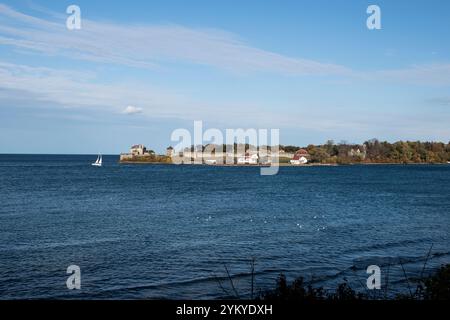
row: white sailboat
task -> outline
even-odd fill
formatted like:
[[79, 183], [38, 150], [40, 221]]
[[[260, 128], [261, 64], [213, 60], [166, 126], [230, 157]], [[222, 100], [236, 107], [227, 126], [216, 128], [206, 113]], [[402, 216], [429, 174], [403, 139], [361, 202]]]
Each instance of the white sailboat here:
[[102, 155], [99, 155], [97, 159], [93, 164], [92, 162], [92, 166], [94, 166], [101, 167], [102, 165]]

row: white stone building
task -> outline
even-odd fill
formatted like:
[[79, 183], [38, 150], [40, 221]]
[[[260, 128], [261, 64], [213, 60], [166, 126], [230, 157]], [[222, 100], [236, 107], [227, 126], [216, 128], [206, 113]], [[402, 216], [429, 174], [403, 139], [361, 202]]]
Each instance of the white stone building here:
[[133, 145], [130, 150], [130, 154], [134, 156], [141, 156], [147, 153], [146, 147], [144, 145], [140, 144], [138, 145]]

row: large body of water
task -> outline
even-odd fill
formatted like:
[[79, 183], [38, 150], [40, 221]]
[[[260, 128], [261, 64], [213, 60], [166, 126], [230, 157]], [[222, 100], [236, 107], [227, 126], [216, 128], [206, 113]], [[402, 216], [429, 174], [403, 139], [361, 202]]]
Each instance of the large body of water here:
[[[316, 284], [331, 288], [345, 277], [361, 289], [366, 280], [365, 268], [372, 263], [379, 264], [385, 272], [389, 263], [391, 284], [401, 281], [402, 272], [398, 263], [402, 261], [407, 274], [412, 276], [421, 270], [429, 248], [433, 244], [432, 255], [426, 267], [429, 272], [438, 265], [450, 262], [450, 165], [395, 165], [316, 167], [281, 167], [278, 176], [261, 176], [256, 167], [227, 167], [152, 165], [119, 165], [117, 156], [105, 156], [102, 169], [90, 166], [97, 156], [0, 155], [0, 299], [31, 298], [139, 298], [219, 298], [227, 295], [217, 281], [228, 291], [229, 285], [225, 271], [226, 264], [241, 297], [249, 297], [251, 261], [255, 259], [255, 288], [262, 289], [273, 287], [277, 275], [282, 271], [290, 280], [299, 275], [314, 280]], [[80, 266], [82, 276], [81, 291], [66, 289], [67, 267], [73, 264]]]

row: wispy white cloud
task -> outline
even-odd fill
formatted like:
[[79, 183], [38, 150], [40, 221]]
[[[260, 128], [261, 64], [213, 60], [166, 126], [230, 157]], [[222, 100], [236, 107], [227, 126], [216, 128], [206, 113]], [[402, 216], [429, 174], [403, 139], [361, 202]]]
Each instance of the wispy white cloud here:
[[0, 3], [0, 45], [10, 46], [19, 49], [54, 56], [61, 56], [74, 59], [103, 63], [110, 63], [140, 68], [153, 69], [165, 68], [169, 63], [184, 62], [209, 66], [236, 73], [266, 72], [287, 75], [326, 75], [349, 76], [355, 79], [385, 81], [407, 84], [416, 84], [450, 86], [450, 63], [417, 65], [401, 69], [389, 69], [372, 72], [358, 71], [342, 65], [301, 58], [290, 57], [251, 46], [234, 34], [214, 29], [198, 29], [175, 25], [125, 25], [93, 21], [83, 18], [82, 29], [70, 31], [65, 26], [65, 16], [42, 10], [47, 18], [38, 18], [18, 11]]
[[[168, 62], [186, 62], [218, 68], [237, 73], [268, 72], [286, 75], [329, 75], [348, 77], [355, 81], [388, 81], [396, 83], [450, 86], [450, 64], [433, 64], [393, 70], [383, 70], [367, 73], [336, 64], [328, 64], [313, 60], [289, 57], [269, 51], [253, 47], [235, 35], [218, 30], [189, 28], [176, 25], [150, 26], [135, 26], [96, 22], [83, 19], [82, 30], [70, 31], [65, 28], [65, 16], [49, 14], [46, 19], [34, 17], [17, 11], [0, 3], [0, 44], [29, 53], [37, 52], [45, 55], [66, 57], [72, 59], [115, 64], [148, 69], [165, 68]], [[338, 112], [327, 114], [304, 108], [283, 113], [275, 111], [264, 111], [256, 105], [238, 102], [223, 104], [219, 101], [203, 101], [180, 94], [175, 91], [140, 83], [100, 83], [93, 72], [79, 69], [75, 70], [56, 69], [0, 62], [0, 103], [2, 98], [12, 99], [17, 92], [24, 92], [22, 100], [29, 96], [31, 102], [47, 102], [62, 108], [92, 108], [106, 110], [111, 113], [140, 114], [144, 117], [161, 118], [175, 118], [183, 120], [212, 120], [228, 126], [252, 127], [256, 124], [261, 127], [280, 127], [301, 128], [307, 130], [334, 132], [356, 130], [360, 132], [372, 130], [376, 132], [381, 125], [389, 122], [385, 119], [371, 117], [372, 123], [364, 123], [364, 116], [344, 115]], [[443, 118], [427, 122], [410, 120], [403, 121], [405, 130], [413, 127], [424, 132], [430, 129], [430, 123], [441, 132]], [[399, 128], [398, 122], [391, 128]], [[307, 114], [300, 111], [307, 109]]]
[[443, 86], [450, 86], [450, 64], [439, 64], [415, 65], [409, 68], [386, 70], [377, 71], [373, 75], [375, 79], [391, 81], [398, 83], [420, 85]]
[[137, 83], [117, 84], [103, 84], [96, 82], [95, 76], [91, 74], [72, 70], [64, 70], [7, 63], [0, 62], [0, 89], [27, 92], [36, 102], [48, 102], [66, 108], [89, 108], [104, 109], [116, 114], [123, 111], [124, 106], [135, 104], [145, 106], [142, 111], [159, 116], [169, 116], [173, 113], [183, 115], [178, 108], [185, 99], [175, 93], [171, 93], [161, 88], [155, 88]]
[[129, 105], [121, 112], [128, 115], [130, 115], [139, 114], [143, 112], [143, 110], [142, 108]]
[[76, 71], [36, 67], [0, 62], [0, 106], [6, 101], [18, 99], [21, 105], [50, 105], [56, 108], [70, 108], [106, 112], [112, 114], [140, 114], [144, 117], [155, 119], [201, 120], [222, 126], [235, 127], [300, 127], [304, 129], [322, 129], [341, 128], [347, 125], [332, 118], [327, 118], [322, 115], [316, 117], [312, 115], [308, 116], [300, 111], [285, 113], [262, 109], [257, 105], [239, 102], [224, 103], [199, 100], [167, 89], [136, 83], [109, 84], [105, 85], [97, 83], [94, 75], [78, 77]]
[[[47, 103], [60, 108], [77, 108], [103, 110], [112, 113], [134, 113], [139, 112], [146, 116], [156, 118], [175, 118], [183, 120], [208, 119], [222, 119], [224, 124], [234, 117], [243, 119], [256, 118], [263, 115], [258, 112], [257, 108], [240, 105], [222, 105], [195, 100], [189, 97], [163, 88], [129, 82], [120, 84], [100, 84], [95, 81], [95, 77], [83, 75], [78, 76], [77, 71], [37, 67], [0, 62], [0, 88], [2, 93], [0, 97], [11, 99], [16, 97], [24, 100], [27, 96], [36, 103]], [[26, 93], [17, 97], [17, 91]]]
[[133, 114], [140, 113], [144, 119], [174, 119], [190, 121], [202, 120], [208, 123], [224, 127], [263, 128], [282, 128], [327, 133], [330, 138], [342, 133], [365, 137], [375, 136], [379, 132], [396, 132], [397, 136], [414, 138], [413, 134], [421, 133], [425, 136], [446, 137], [450, 134], [448, 127], [448, 116], [425, 114], [419, 117], [412, 115], [407, 116], [394, 112], [388, 115], [378, 114], [374, 111], [370, 114], [348, 114], [342, 116], [340, 109], [324, 113], [319, 109], [301, 108], [285, 113], [267, 110], [262, 110], [259, 106], [236, 102], [225, 104], [201, 101], [161, 88], [155, 88], [134, 83], [104, 85], [96, 83], [93, 75], [77, 77], [75, 71], [46, 68], [4, 63], [0, 63], [0, 107], [7, 105], [14, 99], [26, 106], [39, 105], [52, 106], [56, 108], [78, 108], [84, 110], [92, 110], [93, 114], [97, 112], [115, 114], [122, 113]]
[[223, 31], [210, 29], [196, 29], [176, 25], [136, 26], [94, 22], [83, 18], [82, 29], [72, 31], [66, 30], [64, 16], [57, 18], [53, 15], [45, 19], [37, 18], [17, 11], [5, 5], [0, 5], [0, 16], [3, 22], [0, 28], [0, 44], [36, 51], [44, 54], [65, 56], [70, 58], [107, 63], [115, 63], [134, 67], [151, 68], [160, 67], [162, 63], [167, 62], [179, 61], [211, 66], [235, 72], [271, 72], [292, 75], [313, 75], [348, 74], [352, 72], [343, 66], [306, 59], [289, 57], [269, 51], [250, 46], [235, 35]]

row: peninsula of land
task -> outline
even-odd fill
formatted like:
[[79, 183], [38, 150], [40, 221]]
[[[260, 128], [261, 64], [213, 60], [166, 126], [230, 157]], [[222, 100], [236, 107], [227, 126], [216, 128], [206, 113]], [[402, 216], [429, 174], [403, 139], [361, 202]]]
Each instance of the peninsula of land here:
[[445, 164], [450, 163], [450, 143], [436, 142], [400, 141], [393, 143], [373, 139], [360, 144], [350, 144], [345, 142], [335, 143], [332, 139], [321, 145], [309, 145], [305, 147], [280, 145], [276, 147], [266, 146], [260, 148], [247, 144], [219, 145], [192, 146], [176, 152], [173, 147], [168, 147], [165, 155], [158, 154], [141, 144], [131, 146], [129, 153], [120, 154], [120, 163], [137, 163], [170, 164], [175, 163], [180, 164], [196, 164], [234, 166], [262, 166], [269, 165], [276, 161], [282, 166], [331, 165], [360, 164]]

